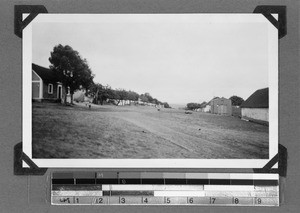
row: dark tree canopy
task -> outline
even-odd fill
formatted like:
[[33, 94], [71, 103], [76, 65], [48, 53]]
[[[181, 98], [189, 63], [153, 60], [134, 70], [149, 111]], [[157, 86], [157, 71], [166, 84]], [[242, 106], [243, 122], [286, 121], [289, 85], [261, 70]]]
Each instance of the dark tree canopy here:
[[166, 102], [163, 103], [164, 107], [165, 108], [171, 108], [171, 106]]
[[56, 74], [58, 78], [62, 83], [65, 88], [70, 88], [71, 98], [74, 93], [74, 91], [82, 87], [86, 89], [93, 83], [93, 79], [94, 77], [86, 59], [82, 59], [78, 52], [68, 45], [64, 46], [60, 44], [56, 46], [52, 50], [49, 60], [51, 64], [50, 67]]
[[126, 90], [122, 89], [117, 89], [116, 92], [119, 97], [119, 100], [127, 100], [128, 98], [128, 92]]
[[148, 102], [152, 103], [154, 99], [153, 98], [149, 93], [145, 93], [144, 96], [147, 97], [148, 101]]
[[190, 110], [194, 110], [200, 108], [201, 108], [201, 104], [197, 103], [188, 103], [186, 107], [186, 108]]
[[200, 104], [200, 108], [204, 108], [207, 104], [207, 102], [205, 101]]
[[87, 89], [87, 94], [92, 95], [90, 96], [94, 97], [94, 103], [96, 103], [100, 102], [101, 106], [105, 100], [106, 101], [109, 97], [109, 99], [113, 99], [114, 97], [114, 93], [109, 85], [105, 86], [102, 85], [98, 83], [94, 83], [96, 84], [91, 84], [88, 90]]
[[[129, 101], [129, 103], [136, 102], [140, 99], [141, 101], [158, 105], [164, 105], [165, 108], [170, 108], [167, 102], [162, 102], [152, 97], [149, 93], [145, 93], [140, 95], [134, 91], [122, 89], [112, 89], [109, 85], [105, 86], [99, 83], [94, 83], [93, 79], [94, 76], [90, 68], [86, 59], [82, 59], [78, 51], [74, 50], [73, 48], [68, 45], [64, 46], [60, 44], [53, 48], [53, 50], [50, 54], [49, 60], [51, 64], [50, 67], [54, 72], [59, 80], [67, 90], [69, 87], [71, 96], [71, 102], [73, 102], [73, 95], [76, 90], [81, 89], [85, 89], [87, 95], [91, 95], [94, 99], [94, 103], [98, 104], [100, 102], [101, 106], [106, 100], [117, 105], [122, 101]], [[66, 102], [66, 89], [65, 91], [65, 104]]]
[[138, 101], [139, 95], [139, 94], [133, 91], [128, 91], [128, 95], [127, 96], [129, 100], [134, 101]]
[[142, 94], [138, 97], [140, 98], [142, 102], [149, 102], [148, 97], [144, 94]]
[[235, 106], [240, 106], [244, 101], [244, 99], [238, 96], [234, 96], [236, 95], [232, 96], [229, 98], [232, 102], [232, 105]]

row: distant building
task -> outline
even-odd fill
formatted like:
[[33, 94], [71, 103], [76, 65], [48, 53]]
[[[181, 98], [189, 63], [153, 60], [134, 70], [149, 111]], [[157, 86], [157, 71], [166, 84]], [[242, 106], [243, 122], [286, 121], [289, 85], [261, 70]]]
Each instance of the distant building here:
[[202, 112], [206, 112], [210, 113], [211, 111], [211, 109], [210, 102], [206, 104], [202, 110], [204, 111]]
[[60, 101], [63, 99], [64, 89], [61, 82], [59, 82], [55, 75], [53, 71], [47, 68], [34, 64], [32, 64], [32, 99], [36, 101]]
[[250, 120], [256, 122], [268, 124], [269, 122], [269, 89], [267, 88], [263, 88], [265, 89], [260, 89], [256, 91], [245, 101], [240, 105], [241, 109], [242, 119]]
[[222, 98], [216, 97], [210, 101], [210, 105], [211, 109], [210, 108], [211, 113], [215, 114], [224, 115], [232, 115], [232, 103], [230, 99], [227, 99], [223, 97]]
[[241, 110], [240, 106], [232, 106], [232, 116], [241, 118]]

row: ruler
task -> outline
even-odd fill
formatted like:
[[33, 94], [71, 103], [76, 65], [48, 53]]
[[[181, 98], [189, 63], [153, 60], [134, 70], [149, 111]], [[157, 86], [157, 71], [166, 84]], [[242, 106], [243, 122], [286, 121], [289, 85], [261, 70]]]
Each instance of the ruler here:
[[247, 173], [178, 173], [170, 172], [166, 173], [156, 172], [96, 172], [55, 172], [51, 174], [51, 204], [54, 205], [195, 205], [218, 206], [279, 206], [279, 178], [278, 174]]

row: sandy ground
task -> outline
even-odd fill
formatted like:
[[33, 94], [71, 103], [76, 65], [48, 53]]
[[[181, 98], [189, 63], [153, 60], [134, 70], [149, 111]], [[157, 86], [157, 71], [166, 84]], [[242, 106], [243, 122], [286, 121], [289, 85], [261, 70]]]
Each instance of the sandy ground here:
[[33, 103], [33, 158], [40, 158], [161, 158], [186, 158], [209, 159], [257, 159], [268, 158], [268, 127], [244, 121], [232, 116], [221, 116], [198, 112], [186, 115], [183, 110], [169, 109], [162, 109], [158, 111], [155, 107], [139, 106], [100, 106], [94, 105], [89, 110], [83, 103], [70, 107], [47, 103]]

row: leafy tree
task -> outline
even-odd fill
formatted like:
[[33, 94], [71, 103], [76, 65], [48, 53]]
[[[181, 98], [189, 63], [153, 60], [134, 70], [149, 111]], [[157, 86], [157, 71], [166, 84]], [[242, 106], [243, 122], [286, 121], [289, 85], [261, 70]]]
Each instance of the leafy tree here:
[[121, 101], [128, 100], [128, 92], [126, 90], [122, 89], [118, 89], [116, 90], [115, 91], [115, 98], [118, 102], [117, 103], [117, 106]]
[[155, 98], [154, 97], [153, 102], [154, 104], [159, 105], [159, 101]]
[[149, 101], [147, 97], [148, 96], [146, 96], [143, 94], [142, 94], [138, 97], [140, 98], [142, 102], [148, 102]]
[[97, 103], [98, 99], [99, 92], [99, 88], [101, 84], [95, 83], [94, 83], [90, 85], [86, 91], [86, 94], [84, 95], [89, 95], [93, 97], [94, 99], [94, 103]]
[[235, 106], [240, 106], [244, 101], [244, 99], [238, 96], [234, 96], [236, 95], [232, 96], [229, 98], [232, 102], [232, 105]]
[[139, 95], [139, 94], [133, 91], [128, 91], [128, 99], [131, 101], [138, 101]]
[[102, 106], [103, 104], [103, 102], [112, 96], [111, 93], [112, 93], [111, 90], [110, 86], [104, 86], [98, 83], [90, 85], [89, 89], [87, 94], [92, 95], [90, 96], [94, 97], [94, 102], [96, 105], [99, 101]]
[[148, 102], [152, 103], [153, 101], [153, 97], [148, 93], [143, 94], [145, 95], [146, 98], [147, 96]]
[[204, 108], [207, 104], [207, 102], [205, 101], [200, 104], [200, 108]]
[[165, 102], [163, 103], [164, 107], [165, 108], [171, 108], [167, 102]]
[[71, 103], [73, 103], [73, 97], [74, 91], [82, 87], [86, 89], [92, 84], [93, 84], [93, 80], [94, 76], [88, 64], [86, 59], [82, 59], [78, 52], [68, 45], [64, 46], [60, 44], [53, 48], [53, 51], [49, 54], [51, 55], [49, 59], [50, 63], [51, 63], [50, 67], [56, 74], [58, 78], [62, 83], [65, 89], [65, 93], [64, 95], [65, 99], [64, 101], [66, 104], [66, 91], [68, 87], [70, 89], [71, 99]]
[[201, 108], [201, 104], [197, 103], [188, 103], [186, 108], [190, 110], [194, 110], [200, 108]]
[[100, 102], [101, 106], [107, 99], [113, 100], [114, 104], [119, 105], [120, 102], [127, 100], [136, 102], [140, 98], [142, 102], [152, 103], [158, 105], [164, 105], [165, 108], [171, 108], [167, 102], [162, 102], [155, 98], [154, 98], [148, 93], [143, 94], [139, 95], [139, 94], [135, 92], [130, 90], [128, 91], [124, 89], [112, 89], [109, 85], [105, 86], [101, 84], [97, 83], [93, 83], [91, 84], [90, 84], [86, 93], [86, 95], [90, 95], [95, 98], [94, 99], [94, 103], [97, 104]]

